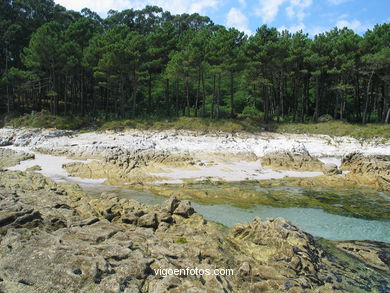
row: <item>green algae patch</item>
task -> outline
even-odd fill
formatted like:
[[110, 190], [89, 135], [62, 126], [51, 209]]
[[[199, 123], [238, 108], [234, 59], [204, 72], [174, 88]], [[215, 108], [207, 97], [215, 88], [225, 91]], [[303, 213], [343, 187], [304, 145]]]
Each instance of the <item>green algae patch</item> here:
[[390, 194], [369, 189], [359, 188], [360, 189], [325, 187], [321, 186], [311, 187], [293, 186], [293, 180], [276, 181], [272, 184], [255, 181], [231, 182], [213, 182], [209, 181], [201, 182], [187, 182], [183, 184], [141, 185], [132, 187], [139, 190], [148, 190], [160, 196], [168, 197], [175, 196], [180, 199], [190, 200], [202, 204], [210, 205], [217, 204], [229, 204], [241, 208], [250, 208], [256, 205], [267, 205], [281, 208], [285, 207], [318, 208], [330, 213], [345, 216], [373, 220], [390, 220]]

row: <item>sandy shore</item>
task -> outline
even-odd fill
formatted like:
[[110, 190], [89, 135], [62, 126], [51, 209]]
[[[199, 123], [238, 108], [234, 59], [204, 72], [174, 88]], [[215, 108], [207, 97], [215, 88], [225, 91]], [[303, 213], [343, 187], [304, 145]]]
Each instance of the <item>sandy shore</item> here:
[[[79, 134], [80, 133], [51, 130], [0, 129], [0, 141], [9, 141], [9, 147], [27, 152], [35, 152], [36, 159], [24, 162], [12, 169], [23, 170], [35, 165], [41, 166], [41, 173], [56, 180], [68, 175], [61, 165], [73, 162], [91, 162], [90, 158], [102, 159], [110, 150], [115, 149], [136, 153], [142, 151], [148, 151], [163, 152], [174, 155], [189, 156], [193, 158], [195, 163], [189, 168], [166, 168], [149, 171], [151, 175], [164, 178], [156, 183], [181, 183], [185, 180], [205, 180], [205, 179], [230, 181], [275, 179], [287, 177], [311, 177], [321, 175], [323, 172], [305, 172], [288, 170], [278, 171], [262, 167], [259, 158], [270, 153], [287, 151], [298, 152], [307, 151], [311, 156], [316, 157], [325, 163], [333, 163], [340, 165], [341, 157], [349, 153], [358, 151], [364, 154], [390, 154], [390, 143], [382, 144], [375, 141], [359, 141], [350, 137], [333, 137], [322, 135], [277, 134], [267, 133], [257, 135], [243, 134], [234, 135], [225, 133], [219, 133], [211, 135], [198, 135], [192, 132], [178, 131], [142, 131], [134, 130], [126, 132], [113, 133], [109, 132], [105, 133], [94, 132]], [[73, 157], [85, 159], [81, 161], [67, 159]], [[48, 154], [39, 153], [43, 151]]]

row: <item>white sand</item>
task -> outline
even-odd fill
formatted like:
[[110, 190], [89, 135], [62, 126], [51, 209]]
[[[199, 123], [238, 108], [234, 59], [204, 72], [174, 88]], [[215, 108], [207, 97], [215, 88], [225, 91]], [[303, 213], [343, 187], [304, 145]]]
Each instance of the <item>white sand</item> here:
[[[113, 147], [131, 151], [144, 150], [165, 151], [173, 154], [188, 155], [207, 164], [204, 166], [197, 166], [198, 170], [167, 169], [166, 171], [152, 174], [169, 178], [167, 182], [181, 182], [185, 179], [203, 180], [207, 178], [234, 181], [249, 179], [262, 180], [260, 179], [280, 178], [288, 176], [301, 177], [315, 176], [323, 174], [318, 172], [276, 171], [261, 167], [260, 161], [240, 161], [240, 155], [252, 155], [255, 159], [271, 152], [299, 149], [307, 150], [311, 155], [317, 157], [325, 163], [334, 163], [339, 166], [341, 162], [341, 157], [349, 153], [357, 151], [366, 154], [385, 154], [390, 155], [390, 143], [382, 144], [375, 141], [362, 142], [350, 137], [343, 137], [331, 138], [330, 136], [322, 135], [276, 134], [267, 133], [259, 135], [240, 134], [236, 135], [221, 133], [217, 135], [204, 135], [200, 136], [190, 132], [163, 131], [163, 132], [135, 130], [121, 133], [99, 133], [95, 132], [80, 134], [64, 135], [64, 132], [51, 130], [40, 130], [0, 129], [0, 138], [14, 136], [14, 145], [24, 146], [23, 148], [11, 147], [29, 152], [37, 148], [63, 151], [69, 153], [81, 155], [103, 155]], [[40, 165], [42, 169], [41, 173], [51, 178], [62, 180], [68, 176], [61, 164], [75, 162], [64, 157], [36, 154], [36, 159], [27, 161], [11, 169], [19, 169], [23, 170], [34, 165]], [[207, 167], [208, 161], [213, 160], [217, 154], [224, 154], [224, 160], [217, 160], [213, 166]]]

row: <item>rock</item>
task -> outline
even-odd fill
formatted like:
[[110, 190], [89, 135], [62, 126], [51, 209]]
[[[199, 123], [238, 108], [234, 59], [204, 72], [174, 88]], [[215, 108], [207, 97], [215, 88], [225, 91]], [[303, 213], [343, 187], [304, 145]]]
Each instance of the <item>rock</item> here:
[[329, 175], [334, 175], [341, 174], [341, 171], [339, 170], [337, 165], [333, 163], [326, 163], [325, 165], [324, 163], [323, 170], [324, 174]]
[[179, 215], [186, 218], [190, 217], [195, 212], [189, 201], [185, 200], [182, 200], [174, 211], [174, 214]]
[[294, 148], [290, 151], [276, 152], [270, 153], [264, 156], [260, 159], [262, 165], [276, 170], [288, 170], [311, 171], [322, 171], [323, 167], [323, 163], [316, 158], [312, 157], [305, 148], [303, 149], [301, 148], [295, 149]]
[[4, 148], [0, 148], [0, 168], [9, 167], [17, 165], [22, 161], [35, 158], [35, 155], [33, 154], [17, 151], [10, 149]]
[[390, 155], [364, 155], [358, 152], [354, 152], [347, 155], [343, 157], [341, 166], [342, 170], [349, 170], [354, 173], [364, 175], [377, 175], [385, 177], [390, 177]]
[[390, 191], [390, 155], [364, 155], [358, 152], [354, 152], [347, 155], [343, 157], [342, 161], [341, 170], [350, 170], [352, 176], [357, 175], [354, 177], [363, 179], [364, 183], [368, 183], [376, 186], [377, 189], [385, 191]]
[[[92, 199], [73, 184], [57, 184], [34, 172], [5, 171], [0, 175], [0, 291], [9, 292], [229, 292], [303, 292], [353, 292], [368, 288], [379, 288], [383, 292], [389, 291], [389, 277], [383, 274], [385, 265], [389, 263], [388, 246], [381, 244], [369, 245], [364, 241], [352, 244], [342, 243], [339, 249], [333, 248], [328, 251], [323, 247], [340, 244], [334, 241], [321, 245], [313, 237], [282, 218], [265, 220], [256, 219], [250, 223], [237, 224], [229, 230], [212, 222], [208, 222], [199, 214], [195, 213], [189, 202], [172, 198], [160, 206], [147, 206], [131, 200], [120, 199], [111, 193], [102, 194], [99, 198]], [[186, 270], [186, 268], [199, 270], [234, 269], [234, 275], [187, 275], [162, 277], [164, 273], [158, 273], [158, 269]], [[332, 255], [336, 250], [341, 257]]]
[[173, 196], [171, 197], [163, 203], [162, 207], [164, 208], [162, 209], [167, 211], [167, 212], [172, 214], [178, 206], [180, 202], [175, 196]]
[[156, 229], [157, 227], [157, 218], [156, 213], [151, 213], [141, 216], [138, 220], [138, 226], [143, 227], [150, 228], [152, 228]]
[[382, 271], [390, 275], [390, 244], [388, 243], [373, 242], [355, 241], [341, 241], [336, 244], [336, 248], [343, 250], [344, 252], [357, 258], [370, 267], [373, 267]]
[[251, 271], [251, 267], [249, 263], [247, 262], [245, 262], [239, 267], [238, 272], [239, 276], [244, 280], [247, 280], [250, 275]]
[[41, 171], [42, 170], [41, 166], [37, 165], [35, 165], [31, 167], [26, 169], [26, 171]]
[[13, 141], [13, 135], [12, 134], [5, 136], [1, 136], [0, 139], [0, 146], [5, 146], [12, 145]]

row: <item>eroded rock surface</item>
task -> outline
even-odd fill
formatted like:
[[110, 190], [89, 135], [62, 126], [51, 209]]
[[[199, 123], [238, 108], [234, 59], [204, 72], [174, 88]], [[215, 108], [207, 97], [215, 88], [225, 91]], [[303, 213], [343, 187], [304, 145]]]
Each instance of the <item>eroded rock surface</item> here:
[[21, 161], [31, 159], [35, 158], [34, 154], [19, 151], [11, 150], [13, 149], [0, 148], [0, 168], [10, 167], [19, 164]]
[[[250, 223], [236, 225], [229, 230], [206, 220], [195, 212], [188, 201], [181, 201], [172, 197], [160, 206], [147, 206], [131, 200], [120, 199], [111, 193], [103, 193], [100, 198], [92, 199], [76, 185], [67, 183], [55, 183], [39, 174], [31, 172], [1, 171], [0, 179], [0, 291], [5, 292], [307, 292], [368, 292], [372, 289], [382, 292], [389, 290], [390, 275], [383, 268], [388, 262], [388, 248], [383, 247], [374, 262], [369, 277], [361, 267], [345, 263], [329, 254], [309, 235], [283, 219], [272, 219], [265, 221], [257, 219]], [[234, 269], [234, 276], [176, 276], [162, 277], [154, 270], [163, 269], [187, 269]], [[350, 244], [345, 241], [340, 249], [334, 248], [351, 261], [360, 262], [342, 251]], [[363, 256], [363, 261], [371, 264], [372, 258]], [[366, 242], [360, 242], [358, 247], [364, 247]]]
[[304, 145], [299, 144], [297, 145], [293, 145], [289, 151], [276, 152], [272, 152], [266, 155], [261, 158], [261, 165], [277, 170], [288, 170], [311, 171], [322, 171], [324, 164], [316, 158], [312, 157]]

